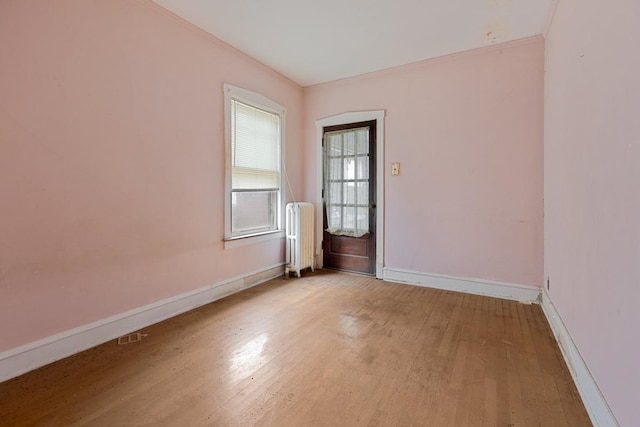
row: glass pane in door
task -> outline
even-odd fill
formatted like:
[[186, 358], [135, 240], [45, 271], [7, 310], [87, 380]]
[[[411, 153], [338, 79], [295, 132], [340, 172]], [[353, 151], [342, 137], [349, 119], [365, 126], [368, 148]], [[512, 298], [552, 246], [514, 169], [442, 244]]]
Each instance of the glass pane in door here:
[[360, 237], [370, 232], [369, 213], [369, 127], [364, 127], [338, 131], [326, 132], [324, 142], [324, 181], [326, 210], [327, 216], [327, 231], [332, 234], [337, 235]]

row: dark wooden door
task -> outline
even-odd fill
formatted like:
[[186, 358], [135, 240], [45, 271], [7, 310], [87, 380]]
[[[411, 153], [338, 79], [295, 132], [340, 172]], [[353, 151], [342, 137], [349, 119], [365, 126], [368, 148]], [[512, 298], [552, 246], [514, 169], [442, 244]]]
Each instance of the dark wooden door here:
[[375, 161], [376, 131], [376, 121], [370, 121], [337, 126], [325, 127], [323, 131], [323, 157], [324, 177], [323, 200], [323, 265], [328, 268], [371, 274], [375, 274], [376, 255], [376, 179]]

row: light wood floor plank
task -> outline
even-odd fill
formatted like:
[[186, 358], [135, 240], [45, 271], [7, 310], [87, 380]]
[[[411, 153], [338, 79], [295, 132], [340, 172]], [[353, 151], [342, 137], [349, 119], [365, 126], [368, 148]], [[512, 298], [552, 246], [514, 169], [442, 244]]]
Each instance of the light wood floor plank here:
[[126, 425], [315, 426], [589, 426], [589, 420], [540, 307], [492, 298], [384, 282], [369, 277], [318, 270], [290, 280], [277, 279], [142, 330], [147, 335], [142, 341], [123, 346], [110, 342], [0, 384], [0, 426], [122, 426]]

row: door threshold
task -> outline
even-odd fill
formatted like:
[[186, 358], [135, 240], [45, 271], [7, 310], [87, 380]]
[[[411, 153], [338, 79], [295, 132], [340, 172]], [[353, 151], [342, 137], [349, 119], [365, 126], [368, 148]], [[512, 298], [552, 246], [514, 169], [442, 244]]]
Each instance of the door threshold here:
[[371, 277], [375, 278], [376, 277], [375, 273], [367, 273], [349, 270], [340, 269], [336, 268], [323, 266], [322, 269], [330, 271], [342, 273], [351, 275], [367, 277], [371, 278]]

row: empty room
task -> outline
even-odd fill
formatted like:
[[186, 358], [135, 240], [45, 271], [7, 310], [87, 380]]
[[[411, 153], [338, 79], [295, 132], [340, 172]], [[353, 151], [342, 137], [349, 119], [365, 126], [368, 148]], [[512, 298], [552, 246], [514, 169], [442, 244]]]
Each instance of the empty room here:
[[250, 2], [178, 0], [0, 0], [0, 426], [79, 425], [362, 426], [631, 426], [640, 425], [640, 311], [634, 306], [640, 299], [640, 33], [640, 3], [634, 0], [531, 0]]

